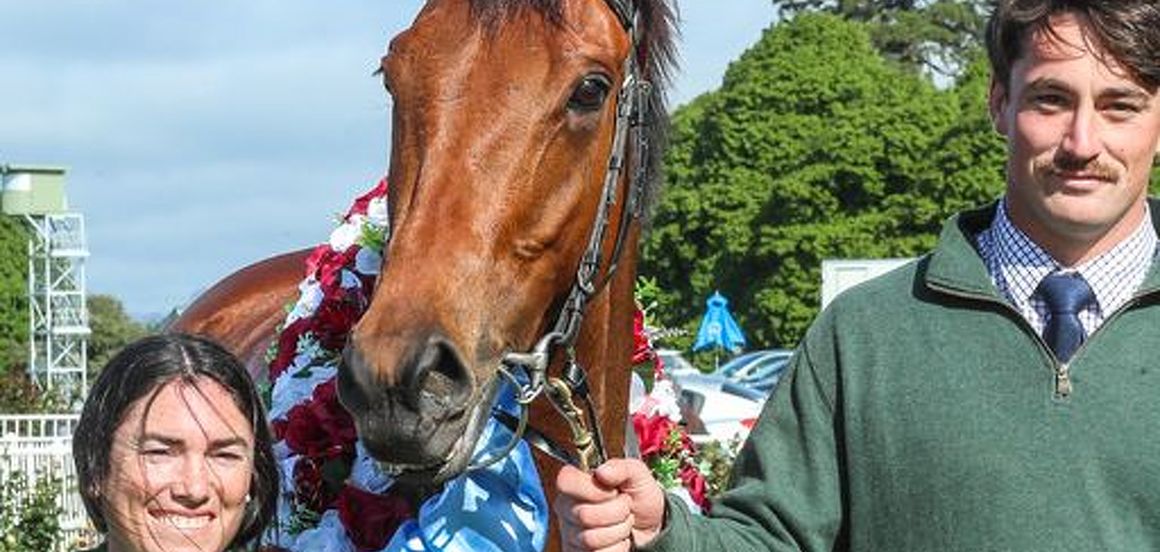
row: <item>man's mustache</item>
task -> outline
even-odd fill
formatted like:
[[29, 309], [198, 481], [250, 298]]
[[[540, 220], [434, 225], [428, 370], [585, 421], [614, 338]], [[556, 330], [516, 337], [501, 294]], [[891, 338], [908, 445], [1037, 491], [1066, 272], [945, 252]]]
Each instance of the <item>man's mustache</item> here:
[[1087, 159], [1064, 154], [1059, 154], [1048, 160], [1035, 161], [1034, 170], [1035, 174], [1041, 177], [1050, 176], [1065, 178], [1081, 175], [1085, 178], [1090, 178], [1110, 182], [1118, 181], [1120, 177], [1119, 170], [1102, 162], [1098, 159]]

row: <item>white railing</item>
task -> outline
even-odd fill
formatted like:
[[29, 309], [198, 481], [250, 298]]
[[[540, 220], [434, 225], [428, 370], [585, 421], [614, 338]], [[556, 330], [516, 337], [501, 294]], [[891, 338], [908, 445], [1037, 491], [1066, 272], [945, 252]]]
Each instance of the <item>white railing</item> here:
[[[60, 519], [64, 539], [56, 545], [58, 550], [74, 550], [78, 548], [77, 543], [91, 543], [94, 536], [77, 489], [77, 479], [72, 454], [72, 434], [78, 419], [78, 415], [0, 415], [0, 482], [16, 476], [29, 478], [28, 492], [32, 491], [34, 480], [46, 477], [59, 481], [61, 490], [56, 501], [62, 512]], [[5, 504], [0, 507], [9, 508], [15, 505]]]
[[0, 415], [0, 438], [14, 438], [18, 437], [40, 439], [58, 437], [72, 438], [75, 427], [79, 420], [79, 415], [73, 414], [48, 414], [40, 415], [12, 414]]

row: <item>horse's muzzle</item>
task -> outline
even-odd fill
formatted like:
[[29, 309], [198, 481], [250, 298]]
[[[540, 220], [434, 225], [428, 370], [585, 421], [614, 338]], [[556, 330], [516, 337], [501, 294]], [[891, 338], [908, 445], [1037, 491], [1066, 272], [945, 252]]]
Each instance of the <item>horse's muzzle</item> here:
[[471, 406], [480, 402], [473, 377], [453, 346], [442, 337], [429, 337], [402, 355], [399, 362], [387, 365], [382, 358], [374, 360], [366, 341], [352, 341], [346, 348], [338, 372], [338, 393], [340, 401], [356, 420], [359, 436], [370, 455], [386, 465], [407, 473], [436, 475], [447, 470], [448, 465], [466, 464], [466, 460], [459, 457], [470, 454], [470, 447], [464, 441], [471, 425]]

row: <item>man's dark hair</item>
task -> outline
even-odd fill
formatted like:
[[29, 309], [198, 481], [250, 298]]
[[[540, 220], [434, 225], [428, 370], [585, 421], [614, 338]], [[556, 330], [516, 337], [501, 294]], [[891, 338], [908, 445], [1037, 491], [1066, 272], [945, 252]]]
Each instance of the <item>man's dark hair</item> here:
[[79, 490], [89, 516], [97, 529], [103, 533], [108, 530], [101, 491], [109, 474], [111, 450], [115, 433], [132, 407], [140, 401], [151, 401], [165, 384], [176, 381], [196, 386], [199, 380], [215, 381], [231, 396], [236, 406], [250, 422], [255, 440], [253, 473], [245, 517], [237, 535], [229, 544], [229, 549], [248, 544], [261, 534], [275, 512], [278, 494], [278, 472], [272, 449], [272, 438], [261, 399], [251, 378], [237, 358], [217, 344], [204, 338], [180, 334], [165, 334], [144, 338], [128, 345], [108, 362], [94, 384], [86, 400], [74, 435], [73, 448]]
[[1160, 85], [1160, 0], [998, 0], [986, 29], [986, 45], [994, 79], [1005, 87], [1009, 86], [1012, 67], [1025, 53], [1028, 38], [1039, 32], [1054, 34], [1049, 24], [1051, 17], [1066, 13], [1075, 14], [1085, 25], [1086, 39], [1105, 52], [1128, 72], [1128, 76], [1153, 93]]

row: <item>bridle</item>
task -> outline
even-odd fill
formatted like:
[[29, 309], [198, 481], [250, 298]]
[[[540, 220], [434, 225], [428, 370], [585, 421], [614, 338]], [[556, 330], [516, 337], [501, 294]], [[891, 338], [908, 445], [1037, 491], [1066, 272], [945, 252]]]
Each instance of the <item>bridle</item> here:
[[[586, 249], [582, 256], [571, 290], [563, 303], [552, 330], [540, 337], [531, 351], [507, 353], [497, 371], [514, 386], [519, 412], [518, 417], [498, 408], [492, 414], [512, 431], [512, 437], [506, 446], [482, 460], [472, 463], [466, 470], [482, 469], [505, 457], [523, 439], [560, 461], [588, 470], [600, 465], [608, 456], [588, 388], [586, 371], [576, 359], [575, 346], [588, 300], [610, 282], [616, 270], [631, 223], [641, 217], [645, 208], [644, 193], [648, 176], [648, 159], [649, 147], [647, 128], [652, 88], [641, 67], [641, 16], [636, 0], [604, 0], [620, 21], [630, 38], [629, 54], [624, 62], [624, 80], [617, 97], [613, 142], [604, 178], [600, 201]], [[543, 394], [569, 425], [577, 454], [573, 455], [528, 425], [530, 404]], [[620, 188], [621, 177], [627, 155], [631, 150], [633, 163], [627, 185], [626, 204], [622, 209], [616, 236], [603, 279], [597, 282], [602, 256], [602, 248]], [[549, 375], [549, 368], [556, 352], [563, 352], [564, 360], [561, 376]], [[583, 412], [576, 404], [576, 398], [584, 404]]]

